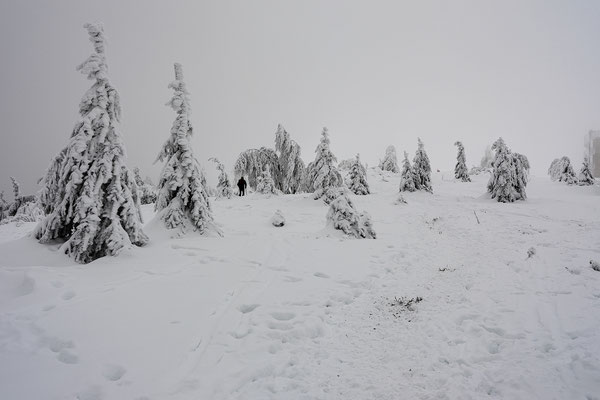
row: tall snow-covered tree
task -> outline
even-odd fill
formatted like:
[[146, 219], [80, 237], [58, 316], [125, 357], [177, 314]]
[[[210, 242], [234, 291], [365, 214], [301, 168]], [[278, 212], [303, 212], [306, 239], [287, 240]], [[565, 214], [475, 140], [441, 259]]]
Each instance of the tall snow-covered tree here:
[[432, 193], [431, 176], [431, 169], [429, 159], [424, 149], [424, 145], [420, 138], [418, 138], [418, 148], [416, 152], [415, 156], [413, 160], [413, 177], [416, 190], [424, 190]]
[[118, 128], [121, 112], [118, 93], [109, 81], [106, 61], [104, 32], [101, 24], [85, 24], [95, 51], [77, 69], [94, 82], [80, 102], [79, 111], [80, 117], [74, 128], [68, 145], [54, 158], [42, 183], [40, 203], [47, 216], [37, 225], [34, 235], [40, 242], [45, 243], [58, 239], [66, 241], [60, 248], [79, 262], [86, 263], [107, 255], [116, 255], [124, 248], [132, 244], [139, 246], [146, 244], [148, 240], [142, 229], [138, 190], [133, 175], [125, 164], [125, 150]]
[[595, 181], [595, 180], [589, 168], [589, 162], [587, 157], [585, 157], [583, 161], [583, 164], [579, 174], [579, 179], [578, 184], [582, 186], [585, 186], [594, 185]]
[[241, 153], [236, 161], [234, 168], [236, 179], [242, 176], [247, 177], [247, 183], [250, 188], [256, 189], [257, 181], [262, 172], [267, 166], [272, 170], [277, 170], [278, 166], [278, 157], [275, 151], [269, 148], [263, 147], [259, 149], [249, 149]]
[[492, 198], [496, 198], [500, 202], [513, 202], [516, 200], [526, 200], [526, 194], [525, 189], [527, 182], [526, 174], [521, 157], [515, 153], [512, 153], [501, 137], [493, 144], [492, 148], [495, 152], [494, 158], [492, 164], [492, 174], [488, 183], [488, 190]]
[[203, 171], [193, 153], [190, 141], [193, 134], [193, 129], [190, 119], [190, 111], [189, 94], [183, 79], [182, 66], [178, 63], [174, 63], [175, 79], [168, 87], [174, 90], [173, 98], [166, 104], [175, 111], [177, 115], [171, 129], [170, 136], [164, 144], [158, 156], [156, 161], [165, 161], [158, 184], [158, 196], [155, 208], [158, 213], [158, 217], [162, 219], [168, 229], [179, 228], [184, 232], [191, 228], [202, 234], [212, 229], [218, 232], [214, 225], [212, 212], [207, 192], [205, 187], [206, 181]]
[[470, 182], [471, 180], [469, 176], [468, 171], [466, 164], [465, 153], [463, 143], [457, 140], [454, 144], [458, 147], [457, 162], [455, 166], [455, 178], [463, 181], [464, 182]]
[[233, 195], [233, 190], [227, 174], [225, 168], [224, 164], [220, 162], [217, 158], [213, 157], [208, 159], [216, 164], [216, 167], [219, 172], [218, 181], [216, 191], [217, 189], [217, 197], [230, 199]]
[[354, 194], [361, 195], [366, 195], [370, 193], [366, 175], [366, 170], [360, 161], [360, 157], [358, 153], [355, 158], [350, 171], [349, 180], [349, 188]]
[[380, 161], [379, 168], [384, 171], [389, 171], [395, 173], [400, 171], [398, 164], [397, 158], [396, 151], [395, 147], [393, 145], [389, 145], [386, 149], [384, 159]]
[[307, 178], [309, 182], [307, 186], [310, 191], [314, 192], [314, 200], [319, 199], [331, 188], [343, 186], [343, 178], [335, 165], [336, 159], [329, 147], [330, 142], [327, 128], [325, 127], [322, 132], [322, 136], [320, 142], [315, 151], [316, 155], [313, 163], [311, 163]]
[[409, 161], [407, 152], [405, 150], [401, 176], [400, 187], [399, 191], [402, 192], [406, 191], [410, 192], [414, 192], [416, 190], [413, 173], [413, 170]]
[[256, 188], [256, 192], [263, 194], [279, 194], [278, 190], [270, 172], [268, 164], [259, 176]]
[[275, 181], [278, 189], [285, 193], [296, 193], [300, 188], [305, 167], [305, 165], [301, 157], [301, 151], [300, 147], [291, 137], [281, 124], [279, 124], [275, 135], [275, 150], [278, 156], [277, 163], [277, 168], [275, 171]]

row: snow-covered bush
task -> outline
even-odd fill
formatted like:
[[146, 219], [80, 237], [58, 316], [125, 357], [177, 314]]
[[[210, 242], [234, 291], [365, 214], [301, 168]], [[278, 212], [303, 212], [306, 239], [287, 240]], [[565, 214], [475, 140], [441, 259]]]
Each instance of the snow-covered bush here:
[[140, 194], [140, 203], [143, 205], [148, 204], [152, 204], [156, 202], [157, 198], [156, 188], [151, 184], [143, 180], [141, 177], [140, 171], [138, 167], [133, 168], [134, 177]]
[[594, 185], [595, 181], [595, 180], [589, 168], [589, 162], [587, 157], [585, 157], [583, 163], [582, 167], [579, 174], [578, 180], [578, 184], [582, 186], [585, 186]]
[[284, 193], [295, 193], [300, 189], [305, 168], [305, 164], [301, 158], [301, 151], [300, 147], [290, 136], [280, 123], [276, 131], [275, 146], [275, 150], [277, 154], [277, 169], [275, 170], [275, 178], [276, 188], [280, 190]]
[[41, 221], [44, 217], [44, 213], [40, 208], [35, 200], [21, 203], [16, 212], [12, 215], [0, 220], [0, 224], [15, 223], [19, 226], [23, 223], [28, 222], [36, 222]]
[[488, 185], [488, 190], [492, 198], [496, 198], [500, 202], [513, 202], [516, 200], [526, 200], [526, 195], [525, 188], [527, 184], [527, 176], [525, 168], [523, 164], [523, 158], [516, 154], [511, 152], [501, 137], [493, 144], [492, 148], [495, 152], [494, 159], [492, 163], [493, 170]]
[[548, 170], [548, 173], [553, 181], [565, 182], [570, 185], [577, 183], [577, 177], [569, 159], [567, 156], [563, 156], [563, 157], [559, 159], [555, 159], [551, 164]]
[[366, 195], [370, 193], [366, 175], [366, 169], [361, 163], [359, 153], [354, 160], [350, 171], [349, 178], [349, 188], [354, 194], [361, 195]]
[[463, 143], [457, 140], [454, 144], [458, 147], [457, 162], [455, 166], [455, 178], [463, 181], [464, 182], [470, 182], [471, 180], [469, 176], [466, 164], [465, 153]]
[[414, 179], [413, 170], [411, 166], [409, 161], [407, 152], [404, 152], [404, 157], [400, 185], [399, 191], [402, 192], [406, 191], [410, 192], [414, 192], [416, 189]]
[[328, 224], [335, 229], [341, 230], [347, 235], [357, 238], [361, 238], [376, 239], [376, 233], [373, 228], [369, 214], [365, 212], [361, 213], [357, 211], [346, 190], [339, 194], [337, 198], [331, 202], [327, 217]]
[[85, 24], [95, 51], [77, 69], [94, 82], [81, 100], [79, 110], [80, 117], [72, 132], [68, 145], [54, 158], [42, 182], [42, 189], [40, 193], [40, 205], [47, 216], [36, 227], [34, 234], [40, 242], [45, 243], [58, 239], [66, 240], [61, 249], [79, 262], [86, 263], [107, 255], [116, 255], [124, 248], [132, 245], [142, 246], [149, 241], [142, 228], [138, 189], [132, 173], [125, 164], [125, 150], [118, 128], [121, 112], [118, 93], [109, 81], [105, 53], [105, 39], [102, 24]]
[[275, 183], [271, 175], [270, 170], [267, 165], [258, 178], [256, 189], [256, 193], [267, 194], [273, 194], [277, 195], [281, 192], [276, 188]]
[[406, 204], [407, 204], [407, 202], [405, 198], [400, 194], [394, 203], [395, 205]]
[[309, 192], [314, 192], [314, 200], [319, 199], [331, 188], [343, 186], [343, 178], [335, 165], [336, 159], [329, 147], [330, 140], [327, 128], [323, 128], [322, 136], [320, 142], [315, 151], [316, 154], [315, 159], [309, 166], [306, 178], [309, 182], [305, 185]]
[[281, 211], [280, 210], [276, 210], [275, 214], [272, 216], [271, 221], [272, 225], [276, 227], [281, 227], [285, 225], [285, 219]]
[[385, 155], [383, 160], [381, 160], [379, 164], [379, 168], [384, 171], [389, 171], [395, 173], [400, 171], [398, 164], [397, 158], [396, 151], [395, 147], [393, 145], [389, 145], [386, 149]]
[[209, 228], [218, 232], [214, 225], [211, 207], [206, 189], [206, 180], [203, 171], [193, 153], [190, 141], [193, 134], [193, 129], [189, 116], [190, 112], [189, 95], [184, 82], [181, 64], [174, 63], [175, 80], [168, 85], [174, 90], [174, 95], [167, 104], [178, 114], [171, 129], [170, 136], [164, 144], [156, 160], [165, 162], [158, 184], [158, 197], [155, 208], [160, 218], [168, 229], [180, 228], [184, 233], [189, 226], [201, 234], [205, 233]]
[[429, 159], [424, 149], [424, 145], [419, 137], [418, 140], [418, 148], [416, 152], [415, 156], [413, 160], [413, 177], [416, 190], [424, 190], [432, 193], [431, 178], [431, 169]]
[[217, 158], [213, 157], [208, 160], [214, 162], [219, 173], [217, 186], [215, 191], [216, 197], [221, 198], [231, 198], [233, 195], [233, 189], [229, 180], [229, 178], [225, 170], [225, 166]]

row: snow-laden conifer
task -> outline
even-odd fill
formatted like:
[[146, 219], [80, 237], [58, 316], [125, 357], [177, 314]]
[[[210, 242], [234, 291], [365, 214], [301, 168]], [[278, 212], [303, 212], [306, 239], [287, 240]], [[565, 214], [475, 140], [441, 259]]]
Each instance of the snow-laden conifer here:
[[431, 176], [431, 169], [429, 159], [425, 150], [424, 145], [420, 138], [418, 138], [418, 148], [416, 152], [415, 156], [413, 160], [413, 177], [416, 190], [424, 190], [432, 193]]
[[416, 189], [414, 179], [413, 170], [409, 161], [407, 151], [404, 152], [404, 157], [401, 176], [400, 185], [399, 191], [402, 192], [406, 191], [410, 192], [414, 192]]
[[578, 180], [578, 184], [582, 186], [585, 186], [594, 185], [595, 181], [595, 180], [589, 168], [589, 162], [587, 157], [585, 157], [583, 161], [582, 167], [579, 174]]
[[350, 171], [355, 160], [355, 158], [347, 158], [349, 159], [345, 159], [339, 162], [337, 166], [338, 170], [342, 171]]
[[397, 156], [395, 147], [393, 145], [389, 145], [386, 149], [384, 159], [380, 161], [379, 168], [384, 171], [389, 171], [395, 173], [400, 171], [398, 164]]
[[471, 180], [469, 176], [468, 171], [466, 164], [465, 153], [463, 144], [459, 140], [454, 143], [456, 147], [457, 145], [458, 151], [457, 158], [457, 162], [455, 166], [455, 178], [460, 180], [464, 182], [470, 182]]
[[8, 207], [8, 202], [5, 200], [4, 195], [4, 191], [1, 191], [0, 194], [0, 220], [1, 222], [4, 218]]
[[275, 150], [277, 153], [277, 168], [274, 174], [277, 188], [284, 193], [296, 193], [300, 188], [305, 167], [305, 165], [301, 157], [301, 151], [300, 147], [290, 136], [281, 124], [279, 124], [275, 135]]
[[270, 172], [270, 167], [269, 169], [268, 164], [263, 171], [258, 179], [256, 190], [257, 193], [266, 194], [278, 194], [279, 192], [277, 188]]
[[336, 229], [341, 230], [347, 235], [357, 238], [363, 238], [376, 239], [376, 233], [373, 228], [370, 216], [367, 212], [359, 213], [348, 195], [348, 190], [341, 188], [333, 188], [329, 191], [337, 191], [338, 195], [331, 203], [326, 218], [329, 225]]
[[225, 166], [218, 159], [213, 157], [208, 160], [213, 161], [216, 165], [216, 167], [219, 172], [218, 181], [216, 189], [216, 196], [220, 198], [231, 198], [233, 195], [233, 190], [227, 174], [225, 170]]
[[366, 170], [360, 161], [360, 157], [358, 153], [354, 160], [350, 171], [349, 178], [349, 190], [358, 195], [366, 195], [370, 193], [369, 188], [367, 181]]
[[278, 157], [276, 152], [270, 148], [262, 147], [259, 149], [249, 149], [241, 153], [236, 161], [234, 168], [236, 179], [242, 176], [246, 177], [247, 183], [250, 188], [256, 189], [257, 181], [263, 170], [268, 166], [272, 170], [276, 170], [278, 167]]
[[513, 202], [516, 200], [526, 200], [526, 194], [525, 189], [527, 182], [527, 177], [523, 162], [523, 158], [515, 153], [512, 153], [501, 137], [493, 144], [492, 148], [495, 152], [494, 158], [492, 164], [492, 174], [488, 183], [488, 192], [492, 195], [490, 196], [500, 202]]
[[155, 203], [157, 199], [156, 189], [153, 185], [147, 182], [142, 179], [140, 171], [138, 167], [134, 167], [133, 171], [135, 180], [140, 194], [140, 202], [142, 205]]
[[156, 161], [165, 161], [158, 184], [158, 196], [155, 208], [160, 218], [168, 229], [178, 228], [185, 232], [189, 226], [203, 235], [209, 228], [218, 231], [214, 226], [211, 208], [206, 188], [206, 181], [203, 171], [193, 153], [190, 141], [193, 134], [193, 130], [190, 118], [189, 94], [183, 79], [182, 65], [174, 63], [175, 80], [168, 85], [174, 90], [174, 95], [167, 105], [173, 108], [177, 115], [171, 129], [170, 136], [164, 144], [158, 156]]
[[549, 168], [548, 172], [552, 180], [555, 181], [564, 182], [570, 185], [578, 183], [577, 177], [573, 168], [570, 160], [568, 156], [564, 156], [559, 159], [555, 159], [551, 164]]
[[105, 40], [102, 24], [85, 24], [95, 51], [77, 69], [94, 82], [81, 101], [79, 109], [80, 118], [74, 128], [68, 145], [56, 156], [42, 181], [40, 203], [47, 215], [35, 229], [35, 237], [44, 243], [57, 239], [65, 240], [62, 249], [77, 261], [85, 263], [107, 255], [115, 255], [132, 244], [140, 246], [146, 244], [148, 239], [142, 230], [138, 191], [133, 175], [125, 164], [125, 151], [118, 128], [121, 111], [118, 93], [108, 79], [105, 51]]
[[321, 198], [326, 192], [330, 188], [343, 186], [343, 178], [335, 165], [336, 159], [329, 147], [330, 142], [327, 128], [323, 128], [322, 134], [320, 142], [315, 151], [316, 154], [314, 162], [310, 166], [307, 178], [309, 182], [307, 186], [310, 190], [314, 192], [314, 200]]
[[10, 177], [13, 188], [13, 195], [15, 199], [19, 198], [20, 196], [20, 186], [19, 182], [12, 176]]

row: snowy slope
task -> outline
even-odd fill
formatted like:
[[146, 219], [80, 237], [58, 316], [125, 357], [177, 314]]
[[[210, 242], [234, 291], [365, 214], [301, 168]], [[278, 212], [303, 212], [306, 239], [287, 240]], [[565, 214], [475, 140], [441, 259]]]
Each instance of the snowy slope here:
[[[0, 399], [147, 399], [484, 399], [600, 399], [600, 273], [589, 268], [589, 259], [600, 260], [600, 187], [571, 187], [534, 176], [528, 188], [528, 201], [511, 204], [497, 203], [484, 194], [487, 176], [477, 176], [471, 184], [450, 181], [451, 174], [433, 174], [434, 193], [403, 193], [408, 204], [396, 204], [399, 175], [387, 173], [383, 177], [369, 169], [370, 196], [352, 196], [358, 209], [371, 213], [377, 240], [351, 240], [325, 227], [326, 205], [306, 195], [264, 197], [256, 195], [213, 202], [215, 218], [226, 236], [170, 238], [157, 224], [146, 225], [152, 244], [82, 266], [56, 251], [57, 246], [43, 246], [25, 235], [32, 226], [0, 225]], [[270, 217], [280, 208], [288, 223], [283, 228], [272, 227]], [[424, 300], [407, 308], [394, 301], [419, 296]], [[151, 206], [144, 209], [148, 221], [152, 217]], [[532, 246], [536, 252], [531, 258], [527, 253]]]

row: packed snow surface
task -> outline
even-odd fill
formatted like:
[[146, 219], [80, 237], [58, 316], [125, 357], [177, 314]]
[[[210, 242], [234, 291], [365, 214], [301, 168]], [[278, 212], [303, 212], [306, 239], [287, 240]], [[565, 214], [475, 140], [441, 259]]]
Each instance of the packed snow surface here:
[[[600, 261], [600, 187], [571, 187], [534, 176], [527, 187], [528, 201], [505, 204], [490, 199], [486, 192], [487, 175], [475, 176], [472, 183], [455, 182], [452, 173], [433, 173], [433, 192], [402, 193], [408, 204], [397, 203], [400, 175], [369, 170], [370, 196], [351, 196], [358, 210], [370, 213], [378, 239], [350, 239], [326, 226], [327, 206], [306, 194], [267, 197], [257, 194], [213, 201], [214, 217], [225, 237], [205, 237], [194, 234], [173, 238], [156, 222], [144, 226], [151, 244], [81, 266], [56, 250], [60, 244], [42, 245], [27, 235], [33, 224], [0, 225], [0, 399], [160, 400], [205, 399], [600, 399], [600, 273], [590, 268], [590, 260]], [[270, 221], [277, 208], [286, 216], [286, 225], [276, 229]], [[145, 221], [153, 219], [152, 204], [144, 207]]]

